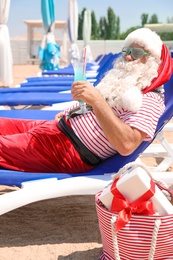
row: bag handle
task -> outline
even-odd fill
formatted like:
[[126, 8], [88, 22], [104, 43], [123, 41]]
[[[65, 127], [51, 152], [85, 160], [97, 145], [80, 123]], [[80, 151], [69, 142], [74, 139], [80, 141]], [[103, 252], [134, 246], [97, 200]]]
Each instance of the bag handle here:
[[[154, 258], [155, 251], [156, 247], [157, 237], [159, 231], [160, 223], [161, 225], [161, 220], [160, 218], [156, 218], [152, 235], [150, 251], [149, 252], [148, 260], [153, 260]], [[118, 243], [117, 234], [115, 230], [115, 225], [117, 218], [117, 216], [113, 214], [111, 220], [111, 227], [113, 243], [114, 253], [115, 260], [122, 260], [120, 259]]]

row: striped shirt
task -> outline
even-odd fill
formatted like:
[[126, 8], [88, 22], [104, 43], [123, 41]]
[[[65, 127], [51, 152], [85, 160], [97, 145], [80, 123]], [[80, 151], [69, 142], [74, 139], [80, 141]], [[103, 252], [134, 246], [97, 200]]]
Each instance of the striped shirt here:
[[[165, 107], [163, 98], [157, 93], [153, 92], [149, 92], [143, 95], [142, 104], [141, 108], [136, 112], [127, 111], [123, 110], [119, 111], [116, 107], [112, 108], [114, 113], [124, 122], [132, 127], [137, 129], [147, 134], [147, 135], [144, 141], [151, 141], [154, 135], [158, 121], [158, 120], [164, 111]], [[116, 152], [115, 148], [110, 144], [105, 135], [93, 111], [88, 112], [88, 113], [69, 119], [72, 128], [75, 133], [82, 142], [88, 149], [101, 158], [105, 159], [115, 154]], [[70, 108], [65, 111], [66, 117], [71, 108]], [[78, 106], [77, 102], [73, 107]]]

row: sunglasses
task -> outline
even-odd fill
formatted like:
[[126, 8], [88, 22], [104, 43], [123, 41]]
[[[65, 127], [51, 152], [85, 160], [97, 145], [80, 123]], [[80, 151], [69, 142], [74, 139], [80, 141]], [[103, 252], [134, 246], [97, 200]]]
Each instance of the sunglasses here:
[[125, 47], [122, 49], [122, 53], [123, 57], [126, 57], [127, 55], [131, 55], [134, 60], [138, 59], [142, 59], [145, 55], [150, 55], [150, 53], [149, 52], [145, 52], [142, 48], [138, 47]]

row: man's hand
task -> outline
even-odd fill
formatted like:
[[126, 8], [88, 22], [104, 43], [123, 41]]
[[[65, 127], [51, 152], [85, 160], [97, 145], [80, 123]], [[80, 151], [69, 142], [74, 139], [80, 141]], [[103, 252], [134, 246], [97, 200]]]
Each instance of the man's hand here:
[[99, 100], [103, 100], [103, 98], [97, 89], [90, 83], [86, 81], [77, 81], [72, 84], [72, 87], [71, 92], [74, 100], [81, 100], [86, 103], [91, 105], [92, 106], [94, 102], [98, 101]]
[[64, 111], [60, 112], [59, 113], [55, 115], [54, 119], [58, 121], [61, 119], [64, 114]]

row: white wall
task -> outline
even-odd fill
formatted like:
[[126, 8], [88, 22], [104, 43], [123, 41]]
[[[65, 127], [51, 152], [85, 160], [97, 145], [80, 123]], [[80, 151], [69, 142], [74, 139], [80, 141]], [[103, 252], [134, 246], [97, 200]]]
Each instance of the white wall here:
[[[121, 51], [123, 45], [123, 41], [118, 40], [110, 41], [109, 40], [105, 41], [99, 40], [100, 41], [94, 40], [90, 42], [90, 46], [92, 53], [93, 59], [94, 59], [100, 54], [105, 54], [110, 52], [115, 53], [117, 53]], [[13, 59], [13, 64], [27, 64], [28, 62], [27, 46], [27, 42], [26, 39], [11, 39], [11, 44]], [[37, 40], [34, 44], [32, 49], [33, 53], [31, 54], [36, 55], [37, 55], [37, 50], [41, 42]], [[83, 46], [83, 41], [81, 40], [82, 41], [77, 41], [77, 44], [81, 54]], [[169, 42], [165, 42], [165, 43], [169, 48], [173, 50], [173, 41], [167, 41]], [[68, 55], [68, 53], [64, 54], [62, 49], [63, 56], [62, 59], [67, 59]], [[38, 60], [36, 60], [36, 63], [38, 63]], [[68, 45], [69, 47], [69, 42]]]

